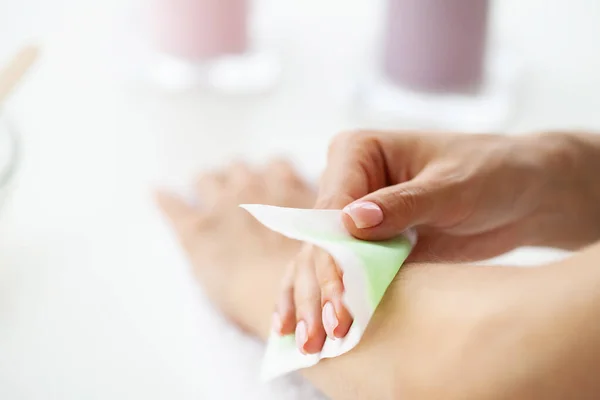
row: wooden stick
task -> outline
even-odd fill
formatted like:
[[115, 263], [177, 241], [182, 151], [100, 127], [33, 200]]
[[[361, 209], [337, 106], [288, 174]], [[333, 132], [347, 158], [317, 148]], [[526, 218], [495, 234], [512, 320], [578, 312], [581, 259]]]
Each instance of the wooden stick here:
[[0, 106], [2, 105], [16, 85], [31, 66], [37, 58], [39, 51], [37, 47], [31, 46], [27, 46], [19, 51], [8, 64], [0, 72]]

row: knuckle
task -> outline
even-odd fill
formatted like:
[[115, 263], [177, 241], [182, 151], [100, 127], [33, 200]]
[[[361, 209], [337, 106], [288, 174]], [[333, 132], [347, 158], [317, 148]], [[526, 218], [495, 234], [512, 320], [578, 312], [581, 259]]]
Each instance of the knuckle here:
[[238, 192], [244, 193], [245, 192], [249, 192], [262, 191], [264, 186], [263, 180], [255, 174], [251, 173], [249, 173], [242, 175], [236, 175], [240, 179], [233, 184], [237, 186]]
[[326, 296], [328, 297], [340, 295], [343, 293], [343, 286], [342, 279], [338, 271], [335, 261], [331, 255], [327, 253], [325, 253], [321, 261], [318, 265], [317, 274], [322, 297]]
[[271, 160], [268, 166], [268, 172], [275, 173], [281, 176], [288, 177], [296, 177], [293, 165], [287, 160], [279, 158], [276, 158]]
[[411, 214], [416, 210], [421, 189], [412, 188], [410, 189], [404, 189], [393, 192], [393, 201], [403, 213]]
[[335, 278], [330, 278], [322, 281], [320, 285], [321, 289], [321, 296], [324, 297], [337, 296], [343, 294], [343, 286], [340, 280]]
[[247, 164], [241, 161], [232, 162], [226, 170], [226, 174], [227, 174], [231, 177], [242, 179], [247, 179], [253, 177], [255, 173]]
[[320, 303], [320, 294], [317, 292], [300, 293], [296, 292], [295, 301], [297, 312], [300, 312], [304, 310], [314, 308], [314, 305]]
[[333, 137], [331, 141], [330, 146], [335, 147], [336, 145], [340, 145], [346, 143], [359, 135], [360, 135], [360, 131], [356, 130], [349, 130], [347, 131], [343, 131], [338, 133]]
[[330, 142], [329, 147], [329, 154], [331, 154], [337, 150], [341, 148], [345, 148], [349, 144], [356, 143], [361, 141], [368, 137], [368, 132], [360, 130], [351, 130], [349, 131], [344, 131], [340, 133], [336, 134]]
[[292, 167], [288, 165], [288, 166], [278, 168], [274, 171], [284, 180], [290, 182], [295, 182], [299, 181], [299, 177], [296, 174]]
[[384, 211], [384, 213], [396, 218], [404, 218], [409, 217], [415, 213], [418, 203], [418, 195], [414, 189], [397, 189], [389, 193], [381, 199], [381, 205]]
[[216, 181], [218, 181], [218, 177], [216, 174], [212, 173], [206, 173], [197, 177], [196, 182], [197, 180], [197, 184], [203, 184], [212, 183]]
[[327, 251], [321, 250], [318, 255], [318, 260], [319, 262], [317, 272], [321, 275], [325, 273], [330, 273], [336, 271], [336, 263], [333, 257]]

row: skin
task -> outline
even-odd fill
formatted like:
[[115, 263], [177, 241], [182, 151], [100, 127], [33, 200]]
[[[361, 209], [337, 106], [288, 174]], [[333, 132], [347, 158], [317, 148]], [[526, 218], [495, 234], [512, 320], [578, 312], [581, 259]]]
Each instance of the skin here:
[[[355, 237], [367, 240], [387, 239], [396, 236], [408, 228], [417, 228], [419, 240], [409, 259], [413, 261], [470, 262], [490, 258], [521, 246], [547, 246], [576, 250], [600, 238], [600, 210], [597, 206], [600, 195], [600, 188], [593, 171], [600, 171], [600, 144], [594, 135], [570, 135], [557, 133], [512, 137], [497, 135], [434, 134], [402, 132], [355, 132], [339, 135], [330, 146], [328, 164], [321, 181], [315, 208], [345, 209], [345, 227]], [[306, 353], [315, 353], [321, 350], [325, 337], [345, 337], [353, 320], [342, 303], [343, 285], [342, 276], [331, 257], [318, 248], [305, 245], [291, 262], [284, 277], [273, 321], [274, 329], [285, 335], [295, 331], [298, 347]]]
[[[568, 260], [541, 268], [478, 267], [460, 264], [452, 266], [417, 262], [403, 267], [387, 292], [360, 344], [353, 351], [334, 359], [325, 360], [302, 373], [331, 399], [389, 399], [404, 398], [433, 399], [562, 399], [566, 398], [595, 399], [600, 388], [596, 373], [600, 357], [600, 325], [593, 322], [600, 311], [600, 271], [595, 265], [600, 253], [600, 247], [593, 246]], [[260, 171], [238, 164], [224, 171], [202, 176], [198, 185], [198, 198], [202, 200], [202, 207], [195, 207], [170, 194], [158, 194], [158, 203], [168, 217], [187, 252], [199, 282], [222, 311], [251, 334], [266, 338], [271, 326], [270, 314], [289, 260], [299, 252], [302, 245], [269, 231], [238, 207], [239, 203], [255, 202], [292, 207], [306, 206], [315, 203], [315, 193], [295, 175], [287, 164], [276, 162], [277, 168], [270, 166]], [[239, 243], [235, 251], [231, 251], [227, 243]]]

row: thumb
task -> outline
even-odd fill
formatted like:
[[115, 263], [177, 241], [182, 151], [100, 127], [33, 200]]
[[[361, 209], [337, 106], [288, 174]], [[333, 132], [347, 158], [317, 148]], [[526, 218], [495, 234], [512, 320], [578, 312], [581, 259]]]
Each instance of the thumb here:
[[383, 240], [397, 236], [405, 230], [414, 226], [433, 222], [449, 199], [447, 188], [421, 180], [416, 179], [408, 182], [380, 189], [361, 198], [351, 203], [344, 208], [344, 223], [348, 231], [357, 238], [367, 240]]

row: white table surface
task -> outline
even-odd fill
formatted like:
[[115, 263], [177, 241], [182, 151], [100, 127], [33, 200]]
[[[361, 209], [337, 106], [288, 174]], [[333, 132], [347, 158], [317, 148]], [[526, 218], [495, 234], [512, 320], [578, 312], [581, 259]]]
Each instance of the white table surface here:
[[[16, 0], [0, 2], [0, 61], [27, 38], [40, 38], [45, 48], [42, 59], [5, 108], [22, 134], [24, 157], [13, 194], [0, 215], [0, 399], [126, 399], [225, 398], [207, 390], [209, 375], [199, 361], [203, 356], [203, 327], [198, 321], [198, 301], [195, 285], [177, 248], [150, 201], [151, 188], [157, 184], [182, 184], [198, 170], [224, 163], [239, 155], [258, 161], [273, 153], [288, 153], [308, 176], [315, 176], [323, 165], [327, 140], [338, 131], [363, 125], [347, 111], [347, 97], [363, 65], [376, 11], [373, 1], [269, 1], [272, 7], [268, 22], [269, 42], [283, 53], [284, 75], [281, 84], [267, 96], [236, 98], [221, 97], [196, 91], [168, 94], [155, 88], [131, 86], [115, 79], [114, 68], [122, 2]], [[595, 0], [505, 0], [496, 3], [493, 26], [499, 40], [521, 58], [526, 68], [518, 110], [509, 132], [554, 128], [600, 129], [600, 3]], [[556, 254], [536, 250], [522, 250], [502, 260], [530, 265], [552, 258]]]

